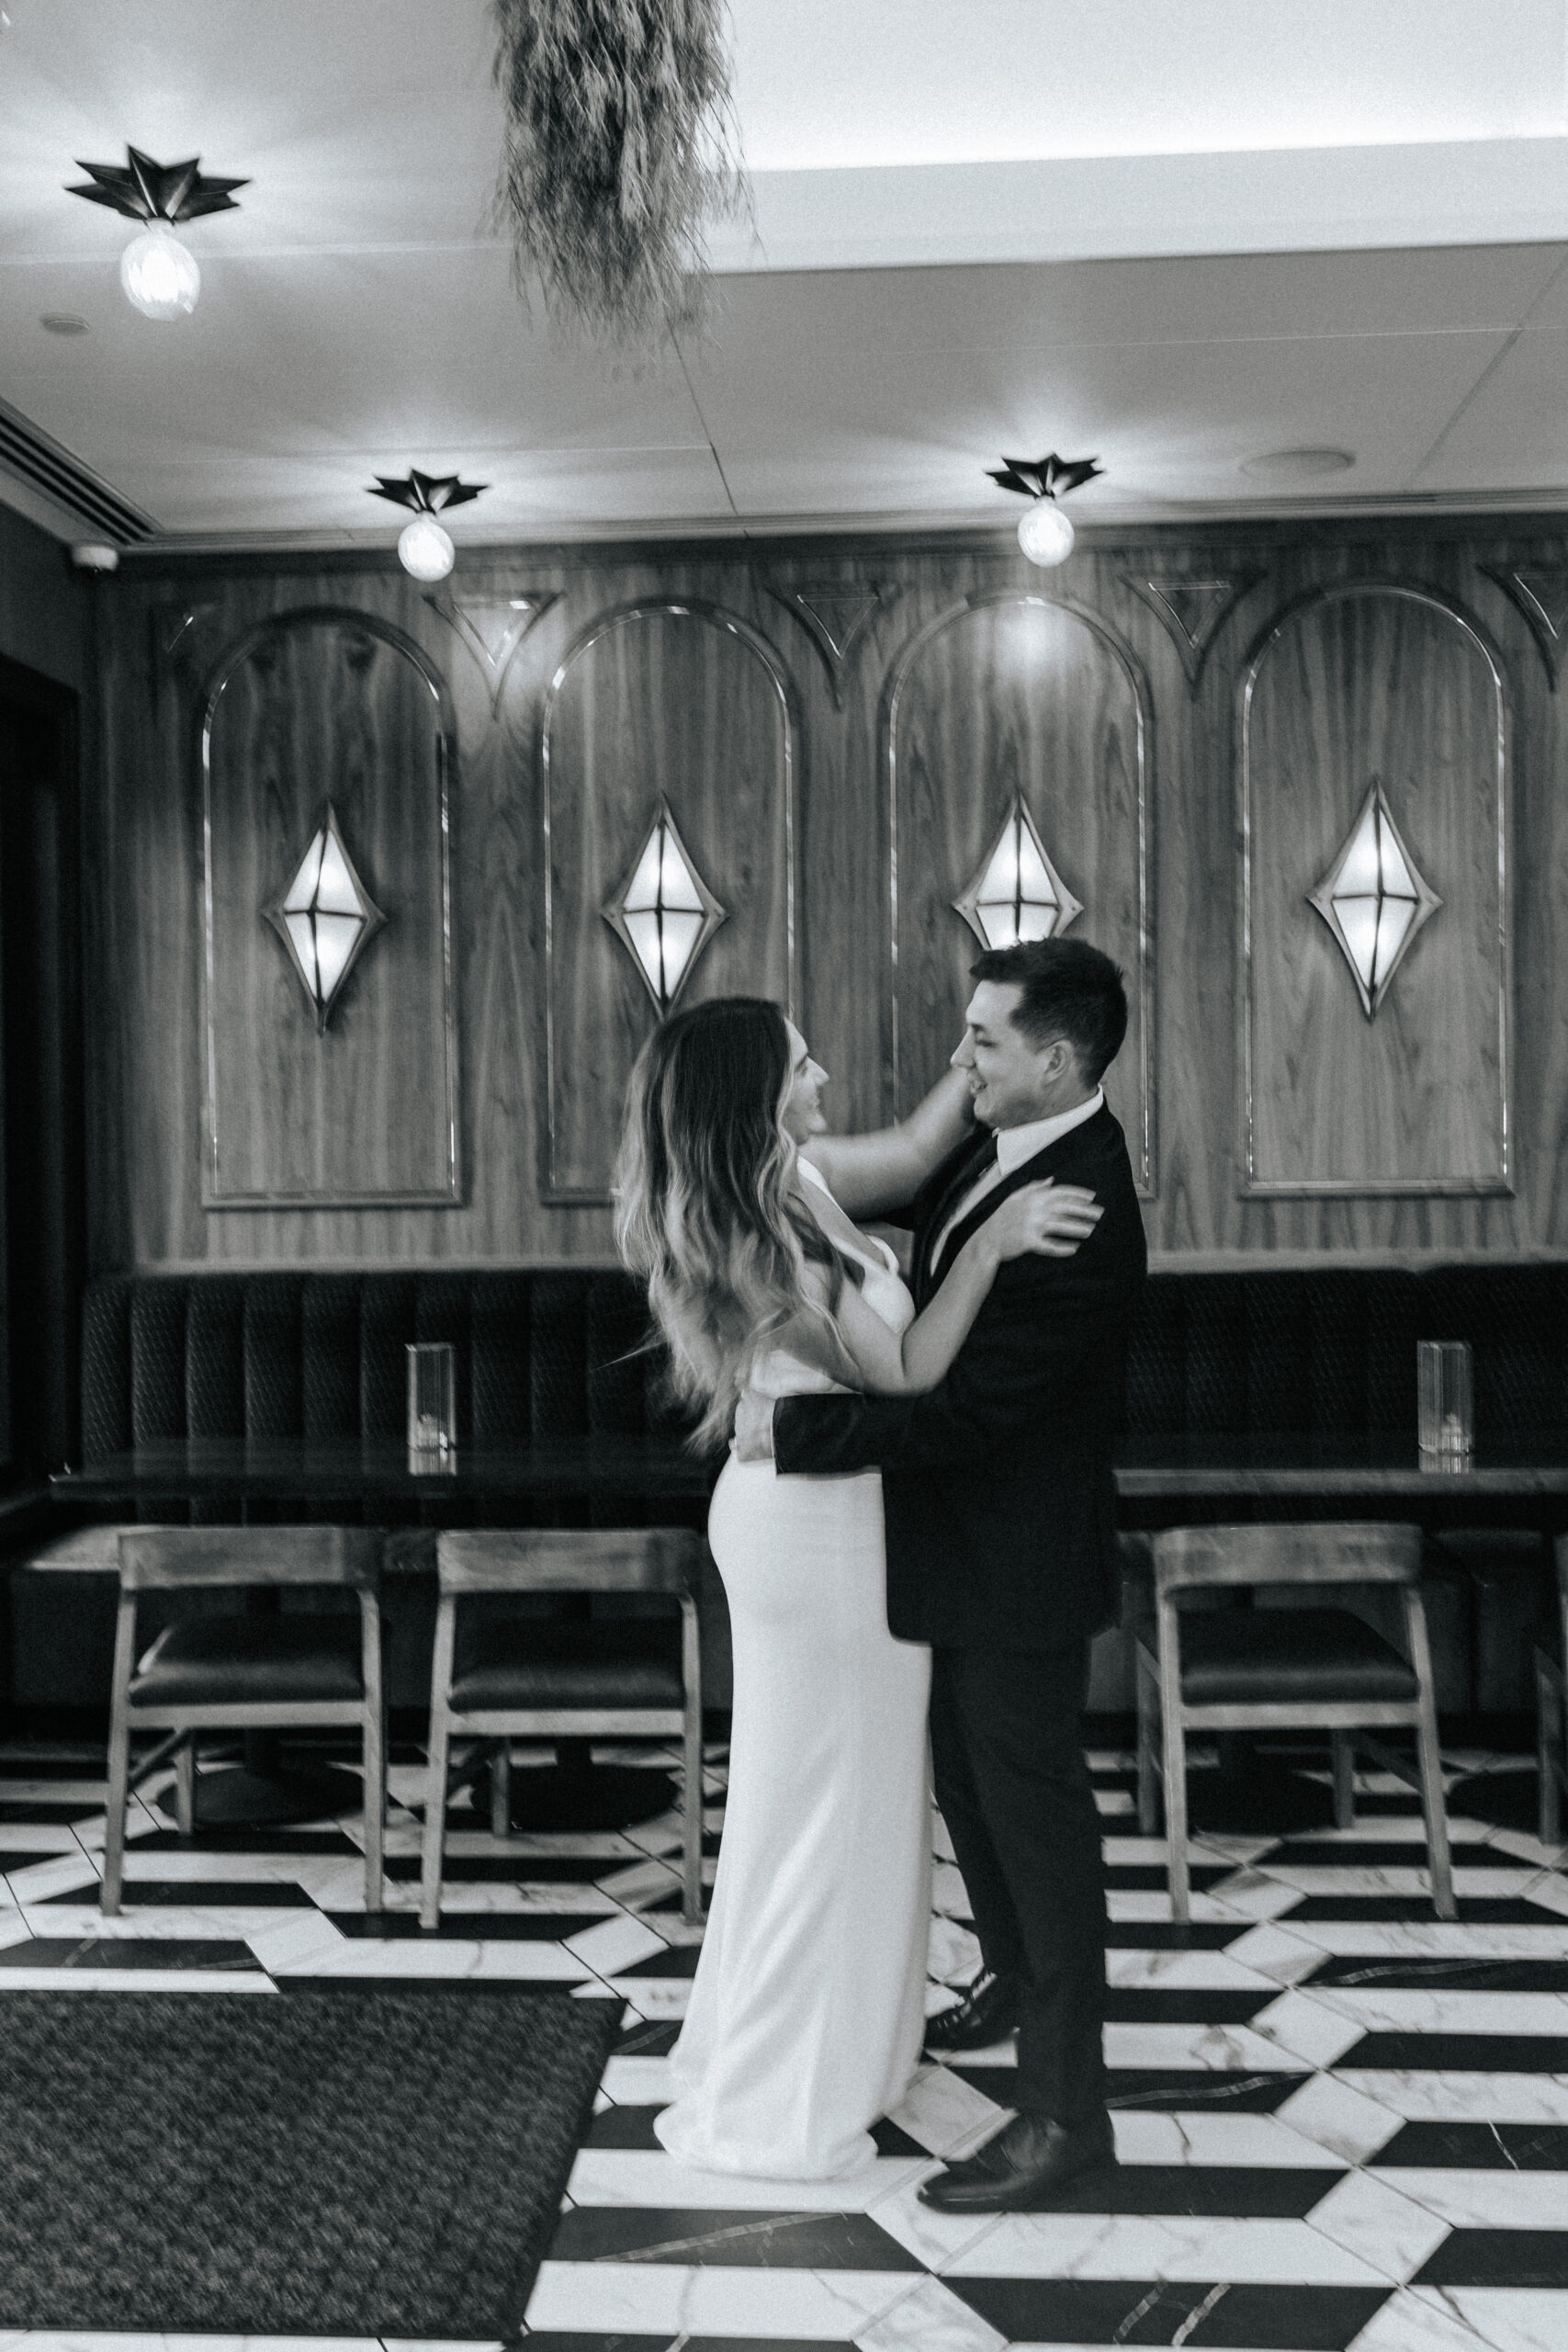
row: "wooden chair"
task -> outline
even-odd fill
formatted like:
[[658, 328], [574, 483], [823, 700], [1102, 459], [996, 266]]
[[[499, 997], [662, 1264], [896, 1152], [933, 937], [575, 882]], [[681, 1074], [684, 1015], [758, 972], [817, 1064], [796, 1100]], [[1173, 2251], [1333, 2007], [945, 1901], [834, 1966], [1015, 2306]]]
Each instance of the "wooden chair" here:
[[1568, 1535], [1558, 1535], [1555, 1544], [1557, 1655], [1540, 1644], [1534, 1651], [1539, 1774], [1539, 1835], [1542, 1844], [1555, 1846], [1562, 1837], [1562, 1796], [1568, 1792]]
[[[113, 1670], [107, 1831], [100, 1909], [111, 1917], [120, 1908], [130, 1789], [174, 1756], [176, 1766], [176, 1817], [183, 1835], [195, 1826], [196, 1734], [198, 1729], [358, 1728], [363, 1747], [366, 1905], [372, 1912], [381, 1908], [386, 1791], [384, 1709], [378, 1591], [380, 1536], [373, 1531], [324, 1525], [125, 1529], [118, 1537], [120, 1595]], [[169, 1624], [138, 1662], [136, 1620], [141, 1593], [332, 1585], [357, 1592], [359, 1618], [280, 1613], [186, 1616]], [[131, 1735], [144, 1728], [168, 1735], [131, 1771]]]
[[[1156, 1829], [1156, 1782], [1163, 1780], [1173, 1917], [1184, 1921], [1191, 1916], [1187, 1818], [1187, 1734], [1196, 1731], [1327, 1729], [1331, 1736], [1336, 1823], [1343, 1828], [1353, 1823], [1353, 1755], [1358, 1745], [1420, 1790], [1437, 1917], [1456, 1918], [1426, 1616], [1419, 1585], [1423, 1536], [1415, 1525], [1348, 1523], [1193, 1527], [1163, 1531], [1154, 1540], [1155, 1634], [1140, 1632], [1137, 1642], [1139, 1816], [1144, 1835]], [[1180, 1610], [1176, 1597], [1184, 1591], [1351, 1584], [1398, 1587], [1403, 1600], [1407, 1657], [1347, 1608], [1321, 1607]], [[1397, 1726], [1416, 1731], [1416, 1774], [1371, 1734]]]
[[[423, 1852], [421, 1920], [429, 1928], [439, 1922], [446, 1807], [453, 1736], [498, 1742], [491, 1763], [492, 1827], [503, 1833], [510, 1815], [510, 1744], [513, 1737], [655, 1736], [681, 1733], [683, 1739], [683, 1917], [693, 1924], [702, 1919], [702, 1703], [697, 1607], [704, 1544], [695, 1532], [668, 1528], [600, 1532], [486, 1531], [441, 1532], [437, 1542], [439, 1602], [434, 1641]], [[457, 1602], [480, 1596], [666, 1594], [679, 1601], [682, 1622], [680, 1664], [667, 1654], [666, 1626], [631, 1619], [561, 1624], [547, 1620], [513, 1620], [488, 1628], [480, 1656], [456, 1670]]]

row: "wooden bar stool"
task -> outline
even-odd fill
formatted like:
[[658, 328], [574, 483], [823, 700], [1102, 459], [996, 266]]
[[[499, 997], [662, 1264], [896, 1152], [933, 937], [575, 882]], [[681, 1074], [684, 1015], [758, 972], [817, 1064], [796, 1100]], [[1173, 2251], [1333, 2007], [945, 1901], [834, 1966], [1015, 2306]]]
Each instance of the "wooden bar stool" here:
[[[130, 1789], [174, 1756], [176, 1763], [176, 1815], [182, 1834], [193, 1829], [197, 1729], [356, 1729], [360, 1732], [364, 1771], [365, 1900], [368, 1911], [381, 1908], [385, 1805], [385, 1728], [378, 1589], [380, 1535], [370, 1530], [321, 1525], [125, 1529], [118, 1537], [120, 1592], [112, 1684], [107, 1832], [100, 1908], [110, 1917], [120, 1909]], [[136, 1617], [141, 1593], [280, 1586], [326, 1586], [350, 1589], [358, 1595], [359, 1619], [324, 1615], [203, 1615], [175, 1619], [137, 1661]], [[167, 1736], [131, 1772], [130, 1742], [137, 1729], [163, 1730]]]
[[[1156, 1832], [1156, 1789], [1163, 1781], [1172, 1916], [1181, 1922], [1191, 1917], [1187, 1818], [1187, 1734], [1193, 1731], [1325, 1729], [1331, 1734], [1336, 1822], [1344, 1828], [1353, 1822], [1353, 1755], [1358, 1745], [1419, 1790], [1436, 1915], [1456, 1918], [1429, 1650], [1419, 1578], [1424, 1539], [1416, 1526], [1377, 1523], [1199, 1526], [1166, 1530], [1154, 1537], [1155, 1630], [1136, 1640], [1139, 1817], [1145, 1836]], [[1351, 1584], [1396, 1587], [1404, 1603], [1406, 1656], [1348, 1608], [1299, 1606], [1181, 1611], [1176, 1601], [1181, 1591]], [[1416, 1731], [1416, 1773], [1371, 1734], [1398, 1726]]]
[[[702, 1692], [697, 1606], [704, 1544], [693, 1530], [663, 1529], [591, 1532], [499, 1531], [443, 1532], [437, 1541], [439, 1602], [434, 1650], [422, 1872], [421, 1920], [427, 1928], [438, 1925], [451, 1741], [454, 1736], [499, 1742], [491, 1768], [492, 1825], [505, 1826], [510, 1806], [510, 1743], [513, 1737], [656, 1736], [680, 1733], [683, 1741], [683, 1917], [694, 1925], [702, 1918]], [[682, 1623], [677, 1660], [671, 1625], [633, 1620], [567, 1623], [513, 1620], [487, 1627], [481, 1654], [456, 1668], [457, 1603], [479, 1596], [658, 1594], [678, 1600]]]
[[1568, 1535], [1558, 1535], [1554, 1546], [1556, 1579], [1556, 1655], [1540, 1644], [1534, 1651], [1539, 1774], [1539, 1837], [1544, 1845], [1557, 1845], [1562, 1835], [1562, 1796], [1568, 1792]]

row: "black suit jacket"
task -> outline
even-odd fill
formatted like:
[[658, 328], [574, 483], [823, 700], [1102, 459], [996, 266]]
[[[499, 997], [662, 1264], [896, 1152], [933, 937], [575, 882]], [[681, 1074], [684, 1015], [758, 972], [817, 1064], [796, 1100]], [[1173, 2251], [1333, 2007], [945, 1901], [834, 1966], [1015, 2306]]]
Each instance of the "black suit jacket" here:
[[[1121, 1415], [1128, 1330], [1147, 1269], [1145, 1233], [1122, 1128], [1105, 1108], [998, 1182], [956, 1230], [936, 1272], [939, 1281], [957, 1249], [1013, 1190], [1043, 1178], [1092, 1189], [1103, 1213], [1091, 1236], [1067, 1259], [1032, 1254], [1004, 1262], [968, 1337], [939, 1387], [916, 1398], [810, 1395], [780, 1399], [773, 1416], [774, 1458], [780, 1473], [840, 1474], [880, 1466], [884, 1478], [889, 1626], [895, 1634], [943, 1646], [1051, 1650], [1094, 1633], [1117, 1616], [1120, 1583], [1111, 1442]], [[954, 1182], [975, 1148], [968, 1142], [934, 1176], [915, 1205], [917, 1296], [930, 1291], [925, 1267], [932, 1237], [952, 1209]]]

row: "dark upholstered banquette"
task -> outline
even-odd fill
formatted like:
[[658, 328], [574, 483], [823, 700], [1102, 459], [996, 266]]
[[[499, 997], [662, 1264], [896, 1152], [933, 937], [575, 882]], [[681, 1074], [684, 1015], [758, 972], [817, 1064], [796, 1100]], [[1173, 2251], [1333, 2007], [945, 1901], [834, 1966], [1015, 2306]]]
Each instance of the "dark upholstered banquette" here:
[[103, 1276], [90, 1283], [84, 1305], [83, 1453], [87, 1461], [156, 1438], [211, 1436], [398, 1438], [404, 1429], [404, 1345], [416, 1340], [448, 1340], [455, 1345], [459, 1444], [503, 1447], [552, 1439], [674, 1429], [660, 1403], [657, 1359], [639, 1351], [648, 1318], [636, 1284], [618, 1269], [573, 1272], [483, 1270], [456, 1272], [347, 1272]]
[[[222, 1435], [396, 1438], [403, 1429], [405, 1342], [446, 1339], [456, 1346], [459, 1443], [502, 1447], [600, 1433], [649, 1435], [679, 1443], [637, 1286], [617, 1268], [480, 1270], [112, 1274], [96, 1278], [84, 1299], [83, 1451], [87, 1461], [154, 1439]], [[1466, 1338], [1473, 1347], [1478, 1443], [1513, 1429], [1560, 1426], [1568, 1419], [1568, 1265], [1514, 1261], [1409, 1268], [1345, 1265], [1276, 1270], [1253, 1262], [1226, 1272], [1162, 1269], [1152, 1274], [1130, 1350], [1125, 1424], [1131, 1435], [1410, 1432], [1415, 1425], [1415, 1341], [1421, 1337]], [[1545, 1569], [1539, 1543], [1518, 1533], [1508, 1539], [1445, 1537], [1433, 1613], [1441, 1698], [1451, 1710], [1527, 1705], [1524, 1660]], [[36, 1704], [99, 1704], [100, 1645], [85, 1579], [21, 1569], [12, 1571], [8, 1682], [15, 1700]], [[423, 1607], [394, 1645], [393, 1697], [402, 1704], [422, 1696]], [[705, 1679], [718, 1704], [728, 1699], [722, 1596], [715, 1583], [707, 1594]], [[1096, 1661], [1095, 1697], [1103, 1707], [1130, 1704], [1123, 1645], [1105, 1639]], [[701, 1521], [696, 1503], [648, 1510], [649, 1519]], [[231, 1516], [220, 1503], [201, 1507], [206, 1517]]]
[[[509, 1271], [107, 1275], [90, 1284], [84, 1306], [83, 1448], [88, 1461], [152, 1438], [207, 1435], [396, 1437], [402, 1430], [405, 1342], [448, 1339], [456, 1345], [459, 1442], [499, 1446], [592, 1433], [671, 1430], [654, 1356], [637, 1353], [647, 1321], [637, 1285], [618, 1269]], [[1225, 1272], [1159, 1271], [1151, 1275], [1130, 1349], [1125, 1423], [1131, 1434], [1410, 1432], [1416, 1424], [1415, 1341], [1421, 1337], [1466, 1338], [1474, 1347], [1476, 1431], [1481, 1443], [1512, 1428], [1559, 1425], [1568, 1417], [1568, 1264], [1454, 1264], [1420, 1271], [1343, 1266], [1274, 1272], [1252, 1265]]]

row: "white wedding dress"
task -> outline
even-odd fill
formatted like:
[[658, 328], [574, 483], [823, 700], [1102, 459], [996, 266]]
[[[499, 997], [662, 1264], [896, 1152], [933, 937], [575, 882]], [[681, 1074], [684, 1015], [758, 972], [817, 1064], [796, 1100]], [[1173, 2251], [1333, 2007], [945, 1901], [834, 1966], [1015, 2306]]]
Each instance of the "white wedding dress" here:
[[[868, 2127], [901, 2100], [919, 2060], [922, 2038], [930, 1907], [931, 1842], [926, 1751], [930, 1651], [887, 1633], [881, 1475], [778, 1477], [771, 1462], [742, 1464], [731, 1453], [713, 1495], [708, 1538], [728, 1597], [734, 1651], [733, 1723], [727, 1812], [712, 1905], [686, 2018], [671, 2063], [675, 2099], [654, 2121], [658, 2139], [681, 2162], [710, 2170], [794, 2179], [824, 2179], [860, 2168], [875, 2154]], [[898, 1334], [914, 1319], [914, 1305], [886, 1244], [867, 1243], [863, 1299]], [[771, 1395], [832, 1390], [836, 1383], [779, 1351], [764, 1360], [754, 1385]], [[817, 1170], [802, 1160], [803, 1176], [828, 1190]]]

